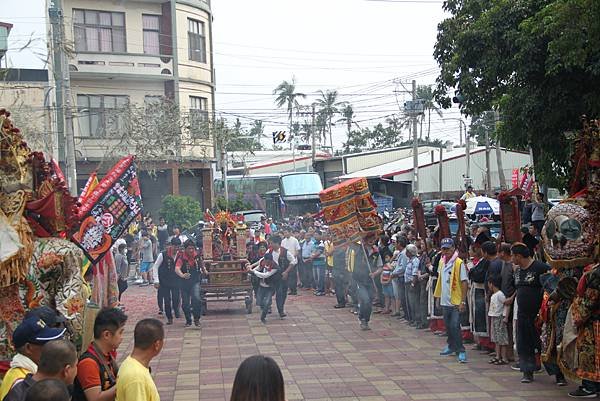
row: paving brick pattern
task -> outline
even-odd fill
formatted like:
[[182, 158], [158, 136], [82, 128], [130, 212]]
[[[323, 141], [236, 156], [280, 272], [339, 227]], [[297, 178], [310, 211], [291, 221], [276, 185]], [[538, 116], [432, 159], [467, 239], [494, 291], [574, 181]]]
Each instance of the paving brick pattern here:
[[[231, 388], [237, 368], [246, 357], [259, 353], [273, 357], [281, 367], [286, 384], [286, 399], [291, 400], [344, 400], [387, 401], [415, 400], [526, 401], [554, 401], [571, 399], [565, 394], [577, 385], [572, 382], [569, 387], [557, 388], [552, 378], [544, 374], [537, 375], [534, 383], [521, 385], [519, 372], [512, 371], [508, 366], [498, 367], [487, 364], [489, 357], [476, 351], [468, 351], [469, 363], [460, 365], [453, 357], [438, 356], [445, 343], [445, 338], [436, 336], [428, 331], [416, 330], [388, 317], [373, 315], [372, 331], [360, 331], [357, 318], [346, 309], [333, 309], [335, 296], [315, 297], [308, 292], [300, 291], [298, 296], [289, 296], [287, 306], [288, 318], [279, 321], [276, 314], [269, 315], [267, 325], [261, 324], [257, 311], [247, 316], [242, 302], [209, 303], [208, 315], [202, 318], [202, 329], [184, 328], [184, 319], [178, 319], [173, 326], [165, 326], [167, 335], [164, 351], [152, 363], [153, 374], [163, 401], [229, 400]], [[123, 296], [130, 319], [120, 353], [121, 358], [131, 350], [134, 322], [145, 317], [157, 317], [156, 291], [151, 287], [140, 288], [133, 286]]]

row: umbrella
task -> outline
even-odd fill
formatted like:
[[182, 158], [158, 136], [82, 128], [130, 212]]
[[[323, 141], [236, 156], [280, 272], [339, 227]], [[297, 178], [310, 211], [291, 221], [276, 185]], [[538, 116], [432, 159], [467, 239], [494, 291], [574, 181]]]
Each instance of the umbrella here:
[[498, 215], [500, 207], [499, 201], [495, 199], [482, 196], [476, 196], [478, 197], [473, 197], [466, 200], [467, 206], [465, 214], [489, 215], [494, 214]]

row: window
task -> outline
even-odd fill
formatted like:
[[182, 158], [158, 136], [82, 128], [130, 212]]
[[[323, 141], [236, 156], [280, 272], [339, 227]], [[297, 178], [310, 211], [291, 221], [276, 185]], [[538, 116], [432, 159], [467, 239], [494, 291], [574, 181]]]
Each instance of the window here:
[[204, 23], [193, 19], [188, 19], [188, 37], [189, 59], [193, 61], [197, 61], [202, 63], [206, 63], [206, 39], [204, 33]]
[[126, 52], [125, 19], [125, 14], [118, 12], [109, 12], [77, 9], [73, 9], [73, 13], [75, 48], [76, 51], [82, 51], [111, 53]]
[[87, 137], [109, 137], [119, 133], [125, 126], [125, 113], [121, 112], [128, 106], [129, 100], [129, 96], [115, 95], [77, 95], [77, 104], [79, 115], [78, 121], [79, 125], [80, 136]]
[[208, 131], [205, 124], [208, 120], [207, 99], [202, 97], [190, 96], [190, 108], [189, 112], [190, 128], [190, 133], [192, 137], [199, 138], [208, 138]]
[[142, 14], [143, 30], [143, 38], [144, 54], [149, 54], [156, 55], [160, 54], [159, 38], [160, 36], [160, 16], [154, 15], [150, 15]]

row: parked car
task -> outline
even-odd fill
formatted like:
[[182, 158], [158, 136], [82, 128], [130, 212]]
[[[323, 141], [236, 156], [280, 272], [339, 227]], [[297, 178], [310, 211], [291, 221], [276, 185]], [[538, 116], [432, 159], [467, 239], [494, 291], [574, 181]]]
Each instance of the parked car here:
[[444, 206], [448, 215], [450, 219], [456, 219], [456, 203], [448, 200], [430, 200], [422, 202], [423, 206], [426, 225], [437, 225], [437, 218], [434, 211], [436, 206], [440, 204]]
[[245, 211], [240, 211], [235, 214], [241, 214], [244, 218], [244, 220], [248, 226], [251, 226], [257, 223], [260, 223], [261, 219], [266, 216], [265, 212], [262, 210], [243, 210]]

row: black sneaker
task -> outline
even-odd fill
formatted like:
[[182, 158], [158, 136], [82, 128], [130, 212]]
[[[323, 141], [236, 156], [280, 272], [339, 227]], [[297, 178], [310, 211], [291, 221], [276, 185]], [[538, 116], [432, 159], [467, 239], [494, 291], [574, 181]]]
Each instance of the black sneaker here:
[[521, 383], [529, 383], [533, 382], [534, 378], [533, 377], [533, 373], [526, 373], [528, 372], [524, 373], [522, 379], [521, 378]]
[[556, 385], [559, 387], [563, 387], [568, 385], [568, 384], [567, 380], [563, 377], [557, 377], [556, 380]]
[[519, 363], [515, 363], [517, 364], [511, 365], [511, 369], [516, 371], [520, 371], [520, 367]]
[[335, 307], [333, 308], [338, 309], [345, 308], [345, 305], [339, 304], [337, 304], [333, 306]]
[[166, 324], [168, 325], [172, 325], [173, 323], [173, 319], [168, 319]]
[[199, 319], [195, 319], [194, 321], [194, 325], [197, 327], [200, 327], [200, 321]]
[[282, 321], [287, 315], [286, 313], [280, 313], [279, 316]]
[[187, 327], [191, 327], [192, 325], [192, 323], [190, 322], [186, 322], [185, 325], [186, 329]]
[[597, 396], [596, 392], [589, 390], [588, 390], [584, 387], [581, 386], [576, 390], [568, 393], [569, 396], [573, 398], [596, 398]]
[[163, 311], [161, 310], [159, 310], [158, 315], [163, 315]]
[[266, 324], [266, 319], [265, 318], [261, 318], [261, 322], [264, 324]]

